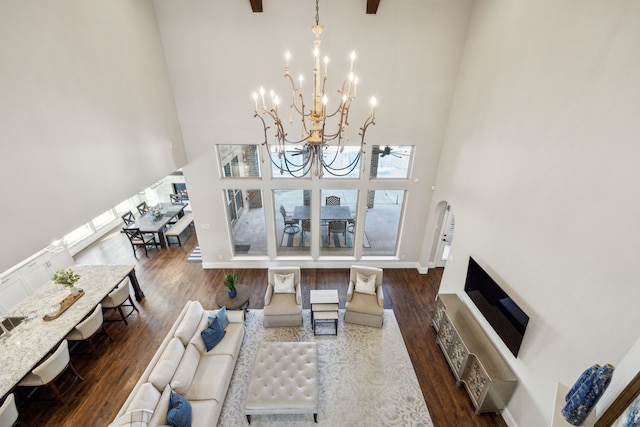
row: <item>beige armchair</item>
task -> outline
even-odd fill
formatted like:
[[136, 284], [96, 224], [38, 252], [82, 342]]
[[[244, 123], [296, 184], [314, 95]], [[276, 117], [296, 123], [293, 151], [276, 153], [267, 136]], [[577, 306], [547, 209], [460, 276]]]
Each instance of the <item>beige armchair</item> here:
[[[268, 284], [264, 304], [264, 327], [302, 326], [302, 304], [300, 280], [300, 267], [278, 267], [268, 269]], [[293, 280], [291, 292], [282, 292], [282, 286], [277, 280], [276, 275], [287, 275], [293, 273]]]
[[[382, 283], [383, 279], [383, 270], [379, 268], [360, 266], [353, 265], [350, 271], [350, 281], [347, 293], [344, 322], [376, 327], [382, 327], [383, 323], [384, 307], [384, 299]], [[357, 274], [359, 273], [367, 277], [375, 276], [375, 289], [372, 294], [360, 292], [356, 291]]]

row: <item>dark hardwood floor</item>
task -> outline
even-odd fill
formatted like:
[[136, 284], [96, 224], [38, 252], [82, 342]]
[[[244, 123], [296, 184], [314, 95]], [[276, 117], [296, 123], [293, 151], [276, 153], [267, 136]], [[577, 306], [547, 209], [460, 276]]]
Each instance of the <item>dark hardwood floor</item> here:
[[[72, 361], [85, 380], [69, 385], [64, 405], [53, 402], [27, 401], [20, 409], [20, 420], [29, 426], [106, 426], [111, 422], [186, 302], [191, 299], [201, 301], [205, 308], [215, 308], [215, 293], [222, 288], [222, 270], [203, 270], [200, 263], [186, 263], [185, 259], [197, 244], [195, 234], [189, 230], [190, 235], [183, 246], [151, 251], [147, 259], [142, 252], [137, 261], [133, 256], [130, 245], [121, 233], [113, 232], [75, 257], [78, 264], [136, 264], [137, 277], [147, 297], [142, 302], [136, 302], [141, 312], [131, 315], [128, 327], [122, 322], [107, 323], [106, 328], [115, 340], [97, 339], [100, 358], [72, 355]], [[434, 426], [473, 426], [477, 427], [506, 426], [502, 418], [494, 414], [475, 415], [471, 401], [463, 388], [456, 387], [454, 377], [435, 341], [435, 333], [429, 325], [432, 309], [442, 275], [442, 269], [430, 270], [428, 274], [420, 275], [415, 269], [384, 269], [385, 306], [394, 310], [431, 416]], [[348, 269], [302, 269], [303, 308], [309, 308], [309, 289], [339, 288], [343, 308], [349, 274]], [[250, 309], [262, 309], [266, 285], [267, 269], [245, 269], [237, 271], [241, 282], [251, 288]], [[43, 399], [49, 397], [47, 389], [37, 392]], [[116, 318], [112, 312], [108, 318]]]

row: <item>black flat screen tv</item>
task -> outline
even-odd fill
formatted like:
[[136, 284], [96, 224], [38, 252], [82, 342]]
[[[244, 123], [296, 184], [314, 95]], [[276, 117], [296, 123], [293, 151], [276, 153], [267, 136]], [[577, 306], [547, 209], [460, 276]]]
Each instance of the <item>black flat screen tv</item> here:
[[470, 256], [464, 290], [469, 297], [514, 356], [517, 356], [529, 319], [528, 315], [516, 304], [474, 259]]

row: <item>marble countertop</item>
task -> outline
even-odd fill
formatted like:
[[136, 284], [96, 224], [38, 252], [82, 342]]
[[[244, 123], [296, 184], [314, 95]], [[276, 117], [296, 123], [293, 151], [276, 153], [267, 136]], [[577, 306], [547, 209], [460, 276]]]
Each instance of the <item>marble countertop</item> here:
[[49, 351], [55, 348], [78, 323], [96, 307], [108, 293], [112, 290], [134, 269], [134, 265], [73, 265], [72, 270], [82, 276], [75, 286], [84, 290], [85, 294], [56, 319], [44, 322], [43, 317], [48, 314], [53, 314], [58, 311], [60, 302], [69, 294], [69, 289], [49, 281], [19, 304], [6, 317], [19, 316], [25, 317], [24, 321], [11, 331], [9, 336], [3, 335], [0, 339], [0, 396], [4, 396], [47, 355]]

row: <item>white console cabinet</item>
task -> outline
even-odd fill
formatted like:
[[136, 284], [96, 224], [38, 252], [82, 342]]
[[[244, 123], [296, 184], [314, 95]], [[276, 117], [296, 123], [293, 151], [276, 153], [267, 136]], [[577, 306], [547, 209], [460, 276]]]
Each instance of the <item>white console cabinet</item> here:
[[35, 258], [26, 263], [20, 270], [22, 274], [30, 293], [34, 292], [51, 279], [55, 272], [61, 269], [65, 269], [73, 265], [74, 261], [67, 250], [59, 252], [51, 252], [45, 251]]
[[0, 276], [0, 315], [4, 315], [25, 298], [33, 293], [42, 286], [51, 280], [54, 273], [59, 270], [71, 267], [74, 263], [73, 258], [65, 247], [64, 251], [54, 252], [44, 250], [7, 271]]
[[0, 279], [0, 316], [7, 314], [13, 307], [19, 303], [30, 294], [23, 278], [19, 271], [13, 271], [15, 272], [2, 276]]
[[494, 412], [498, 413], [504, 409], [510, 398], [517, 384], [517, 378], [499, 353], [486, 334], [478, 324], [466, 305], [460, 299], [456, 294], [438, 294], [436, 301], [436, 306], [432, 316], [432, 324], [437, 334], [437, 342], [443, 352], [448, 363], [456, 378], [458, 386], [463, 384], [471, 399], [477, 413], [486, 412]]

